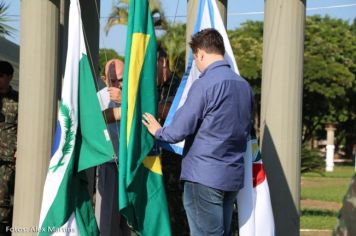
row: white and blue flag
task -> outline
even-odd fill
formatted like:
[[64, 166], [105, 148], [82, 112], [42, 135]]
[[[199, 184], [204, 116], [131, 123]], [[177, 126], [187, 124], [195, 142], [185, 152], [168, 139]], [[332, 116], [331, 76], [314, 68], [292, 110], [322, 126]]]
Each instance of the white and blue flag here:
[[[199, 4], [198, 12], [195, 26], [193, 31], [193, 35], [198, 32], [204, 29], [209, 28], [213, 28], [219, 31], [223, 38], [225, 47], [225, 60], [228, 61], [232, 69], [238, 74], [239, 73], [225, 27], [220, 14], [217, 7], [215, 0], [201, 0]], [[200, 73], [194, 62], [193, 57], [192, 51], [190, 49], [189, 53], [188, 62], [185, 73], [182, 79], [166, 119], [164, 126], [168, 126], [172, 121], [174, 115], [177, 109], [179, 109], [184, 103], [187, 97], [188, 92], [192, 84], [195, 80], [199, 78]], [[166, 143], [162, 144], [162, 147], [168, 150], [182, 155], [184, 145], [184, 141], [174, 144], [168, 144]]]

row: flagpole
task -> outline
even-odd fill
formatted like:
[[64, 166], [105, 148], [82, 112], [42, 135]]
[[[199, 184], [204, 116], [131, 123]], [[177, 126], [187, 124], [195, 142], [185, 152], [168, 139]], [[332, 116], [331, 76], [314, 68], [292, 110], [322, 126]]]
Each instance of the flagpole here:
[[302, 114], [303, 57], [305, 14], [305, 1], [295, 0], [288, 1], [282, 0], [265, 0], [264, 34], [263, 43], [263, 59], [261, 111], [261, 152], [266, 169], [266, 173], [270, 187], [271, 198], [276, 228], [276, 235], [299, 235], [300, 222], [299, 218], [300, 184], [300, 169]]
[[26, 230], [26, 235], [37, 235], [37, 232], [31, 228], [38, 225], [41, 206], [42, 192], [45, 179], [47, 173], [53, 134], [55, 102], [55, 87], [57, 78], [58, 52], [59, 8], [59, 0], [40, 0], [36, 1], [21, 1], [21, 39], [20, 62], [19, 108], [18, 121], [18, 135], [14, 207], [13, 226], [13, 235], [25, 235], [21, 229]]
[[[193, 32], [196, 20], [198, 8], [199, 6], [199, 1], [191, 0], [187, 0], [187, 14], [186, 35], [186, 65], [188, 61], [189, 51], [189, 44], [188, 44], [191, 39], [192, 32]], [[225, 29], [227, 26], [227, 8], [228, 0], [216, 0], [217, 5], [225, 26]]]
[[[88, 56], [95, 80], [99, 74], [99, 67], [98, 69], [99, 61], [99, 43], [100, 27], [99, 23], [100, 5], [100, 0], [80, 0], [81, 9], [82, 15], [83, 28], [87, 51]], [[95, 179], [95, 172], [96, 168], [94, 167], [86, 170], [88, 181], [88, 189], [91, 197], [94, 193]]]
[[99, 43], [100, 27], [99, 23], [100, 11], [100, 0], [80, 0], [81, 9], [84, 34], [84, 37], [86, 37], [87, 51], [91, 66], [93, 70], [94, 78], [99, 74], [99, 67], [98, 69], [99, 61]]

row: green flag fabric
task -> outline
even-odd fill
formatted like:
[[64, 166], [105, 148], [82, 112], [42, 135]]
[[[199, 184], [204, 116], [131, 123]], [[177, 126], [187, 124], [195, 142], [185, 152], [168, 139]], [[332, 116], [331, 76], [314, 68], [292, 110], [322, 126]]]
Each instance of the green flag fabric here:
[[84, 169], [111, 160], [114, 151], [106, 130], [105, 122], [98, 102], [93, 76], [84, 41], [79, 1], [71, 0], [69, 14], [68, 45], [65, 73], [63, 81], [62, 92], [55, 137], [48, 171], [44, 187], [38, 233], [40, 235], [51, 235], [55, 232], [59, 235], [76, 235], [97, 236], [99, 232], [95, 218], [90, 194], [88, 192], [86, 176]]
[[147, 0], [130, 0], [129, 11], [129, 19], [128, 26], [122, 98], [122, 106], [120, 130], [119, 163], [119, 204], [120, 212], [125, 215], [128, 221], [139, 235], [152, 236], [167, 235], [171, 235], [167, 203], [163, 185], [163, 180], [159, 155], [158, 150], [153, 150], [154, 146], [154, 139], [148, 132], [141, 122], [143, 113], [148, 112], [152, 114], [157, 114], [156, 68], [156, 42], [155, 35], [150, 8]]
[[100, 106], [94, 82], [94, 79], [87, 55], [81, 59], [86, 59], [86, 63], [81, 63], [80, 66], [79, 77], [80, 81], [79, 86], [79, 97], [78, 101], [80, 110], [79, 113], [79, 128], [81, 132], [82, 140], [78, 167], [78, 171], [82, 170], [102, 164], [111, 160], [117, 155], [114, 150], [111, 141], [103, 115]]

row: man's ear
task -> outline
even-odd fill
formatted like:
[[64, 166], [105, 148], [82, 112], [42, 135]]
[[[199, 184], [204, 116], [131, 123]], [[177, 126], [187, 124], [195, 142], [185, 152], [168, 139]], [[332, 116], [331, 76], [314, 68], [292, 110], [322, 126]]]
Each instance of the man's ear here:
[[107, 76], [101, 75], [100, 78], [105, 84], [108, 88], [108, 85], [106, 77]]

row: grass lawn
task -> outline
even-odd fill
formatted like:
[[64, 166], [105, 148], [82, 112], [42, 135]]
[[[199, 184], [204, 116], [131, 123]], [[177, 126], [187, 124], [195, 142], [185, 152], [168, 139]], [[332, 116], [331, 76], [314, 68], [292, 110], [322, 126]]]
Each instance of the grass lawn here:
[[315, 229], [332, 230], [335, 226], [337, 222], [337, 215], [342, 203], [343, 198], [348, 188], [351, 178], [354, 173], [354, 166], [336, 166], [333, 172], [322, 175], [311, 173], [303, 174], [301, 180], [301, 201], [302, 199], [301, 208], [301, 229]]
[[337, 212], [333, 211], [313, 209], [304, 209], [301, 211], [302, 215], [302, 216], [300, 220], [301, 228], [304, 229], [333, 229], [337, 223]]
[[[351, 178], [355, 172], [354, 166], [349, 165], [347, 166], [335, 166], [334, 171], [332, 172], [325, 172], [322, 174], [326, 177], [331, 178], [347, 178], [351, 179]], [[306, 173], [302, 175], [302, 179], [303, 177], [310, 178], [318, 178], [323, 177], [319, 174], [315, 173]]]
[[302, 178], [301, 189], [301, 199], [308, 199], [324, 201], [337, 202], [342, 202], [343, 197], [347, 189], [351, 177], [347, 178], [335, 178], [321, 177], [319, 178]]

